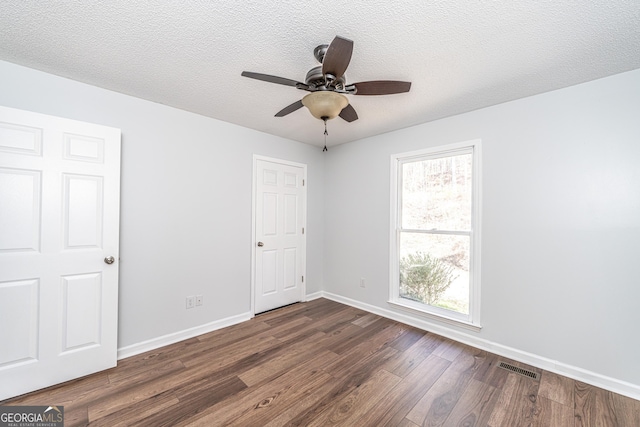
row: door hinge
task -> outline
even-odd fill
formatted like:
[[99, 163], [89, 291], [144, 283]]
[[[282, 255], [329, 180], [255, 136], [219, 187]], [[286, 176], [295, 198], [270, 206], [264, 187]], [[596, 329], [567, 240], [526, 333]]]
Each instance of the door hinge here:
[[302, 281], [304, 284], [304, 276], [302, 276]]
[[305, 186], [305, 181], [303, 178], [302, 182], [302, 186]]
[[302, 234], [306, 233], [305, 232], [305, 228], [303, 226], [302, 230]]

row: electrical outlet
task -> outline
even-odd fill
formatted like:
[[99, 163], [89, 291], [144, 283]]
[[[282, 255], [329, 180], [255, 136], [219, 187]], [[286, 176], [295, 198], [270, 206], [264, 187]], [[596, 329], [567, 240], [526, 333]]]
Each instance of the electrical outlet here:
[[202, 306], [203, 304], [203, 296], [201, 295], [197, 295], [195, 298], [195, 305], [198, 306]]
[[195, 304], [195, 297], [191, 296], [190, 296], [186, 298], [186, 308], [189, 309], [194, 308]]
[[361, 278], [360, 281], [360, 286], [361, 288], [365, 288], [366, 287], [365, 282], [365, 278]]

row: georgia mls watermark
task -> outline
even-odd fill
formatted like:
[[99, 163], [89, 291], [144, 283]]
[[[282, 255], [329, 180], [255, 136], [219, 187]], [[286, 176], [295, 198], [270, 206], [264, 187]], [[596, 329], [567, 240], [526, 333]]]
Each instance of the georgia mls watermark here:
[[64, 406], [0, 406], [0, 427], [64, 427]]

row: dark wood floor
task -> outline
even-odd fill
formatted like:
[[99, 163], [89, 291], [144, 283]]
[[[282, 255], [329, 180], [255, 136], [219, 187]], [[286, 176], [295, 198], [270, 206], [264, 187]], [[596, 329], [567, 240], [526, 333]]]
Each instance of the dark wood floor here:
[[[324, 299], [305, 302], [257, 316], [250, 321], [120, 361], [116, 368], [6, 402], [10, 405], [64, 405], [66, 426], [216, 426], [227, 425], [250, 426], [421, 426], [640, 426], [640, 402], [545, 371], [523, 365], [415, 328]], [[542, 378], [538, 381], [496, 367], [500, 359], [540, 373]]]

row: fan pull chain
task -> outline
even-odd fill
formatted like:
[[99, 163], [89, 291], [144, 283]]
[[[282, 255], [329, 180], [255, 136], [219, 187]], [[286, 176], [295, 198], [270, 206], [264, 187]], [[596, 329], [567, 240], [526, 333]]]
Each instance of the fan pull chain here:
[[323, 152], [329, 151], [328, 150], [326, 144], [327, 134], [328, 136], [327, 125], [327, 118], [323, 118], [325, 128], [324, 133], [324, 139], [325, 143], [324, 145]]

